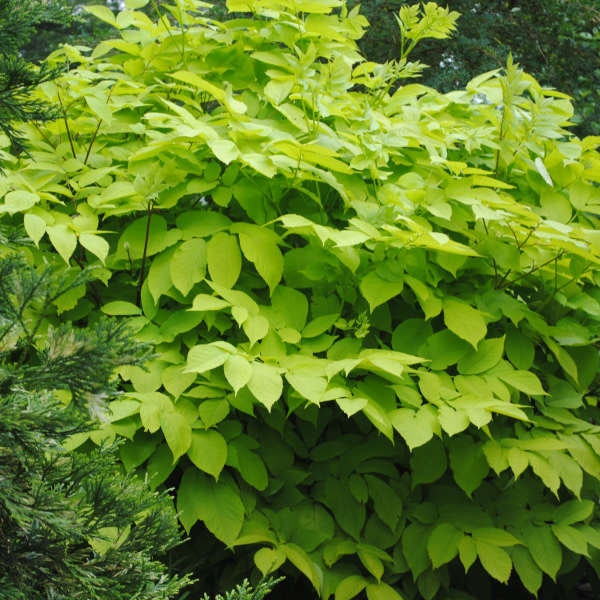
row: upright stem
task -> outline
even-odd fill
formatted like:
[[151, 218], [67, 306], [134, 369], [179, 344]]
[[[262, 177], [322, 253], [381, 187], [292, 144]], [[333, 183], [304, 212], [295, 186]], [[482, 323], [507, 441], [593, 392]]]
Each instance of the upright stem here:
[[136, 297], [138, 306], [141, 306], [141, 297], [142, 289], [145, 278], [145, 271], [148, 247], [149, 242], [151, 219], [153, 211], [153, 201], [150, 199], [147, 209], [147, 221], [146, 225], [144, 245], [139, 277], [138, 280], [137, 293]]

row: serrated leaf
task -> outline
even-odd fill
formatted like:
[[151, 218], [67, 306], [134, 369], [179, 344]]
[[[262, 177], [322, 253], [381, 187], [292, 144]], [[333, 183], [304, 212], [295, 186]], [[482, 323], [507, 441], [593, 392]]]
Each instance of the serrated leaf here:
[[459, 337], [467, 341], [476, 349], [478, 344], [485, 336], [487, 332], [487, 325], [480, 311], [463, 302], [449, 298], [446, 298], [443, 303], [444, 321], [447, 327]]
[[221, 434], [214, 430], [201, 431], [199, 430], [193, 430], [191, 437], [191, 443], [187, 451], [187, 455], [196, 467], [218, 479], [227, 459], [227, 443]]

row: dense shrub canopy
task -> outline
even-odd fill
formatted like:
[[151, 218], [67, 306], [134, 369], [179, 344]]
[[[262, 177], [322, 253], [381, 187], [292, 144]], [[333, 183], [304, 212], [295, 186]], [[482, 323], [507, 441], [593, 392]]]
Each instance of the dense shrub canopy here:
[[[138, 10], [145, 0], [130, 0], [118, 16], [104, 6], [89, 9], [114, 28], [114, 38], [101, 42], [89, 56], [67, 46], [52, 58], [80, 65], [40, 90], [40, 98], [61, 103], [62, 119], [26, 130], [35, 148], [0, 181], [5, 219], [23, 223], [40, 254], [57, 253], [68, 263], [96, 265], [97, 283], [73, 296], [64, 318], [93, 320], [97, 311], [133, 321], [139, 340], [156, 344], [157, 356], [147, 368], [122, 367], [126, 395], [112, 403], [112, 421], [104, 433], [128, 438], [121, 455], [128, 469], [146, 473], [153, 484], [176, 483], [179, 518], [205, 556], [204, 572], [236, 574], [254, 564], [263, 574], [292, 567], [302, 572], [322, 597], [382, 599], [495, 597], [494, 581], [534, 593], [597, 566], [600, 543], [597, 503], [600, 462], [597, 397], [600, 250], [598, 232], [600, 161], [593, 137], [578, 142], [565, 131], [573, 110], [565, 95], [545, 89], [510, 60], [504, 70], [480, 74], [463, 89], [444, 94], [407, 80], [419, 69], [407, 56], [389, 65], [365, 61], [357, 47], [367, 22], [356, 9], [348, 13], [341, 0], [229, 0], [228, 8], [241, 14], [225, 23], [209, 19], [194, 0], [179, 0], [156, 22]], [[406, 7], [399, 16], [407, 51], [424, 37], [444, 38], [456, 23], [451, 13], [428, 2], [422, 9]]]

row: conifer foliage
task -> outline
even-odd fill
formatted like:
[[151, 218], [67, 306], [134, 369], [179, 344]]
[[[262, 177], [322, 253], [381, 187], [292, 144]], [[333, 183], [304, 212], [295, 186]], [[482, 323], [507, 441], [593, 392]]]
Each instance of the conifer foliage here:
[[120, 473], [115, 447], [107, 444], [67, 453], [68, 440], [82, 434], [89, 418], [83, 401], [87, 401], [90, 412], [98, 414], [99, 404], [112, 393], [110, 375], [119, 364], [140, 362], [144, 350], [132, 352], [132, 343], [123, 325], [107, 319], [84, 331], [69, 327], [52, 328], [42, 316], [51, 312], [52, 302], [81, 282], [75, 277], [69, 282], [49, 269], [39, 272], [20, 258], [11, 256], [0, 261], [0, 599], [5, 600], [70, 600], [78, 598], [89, 600], [154, 600], [171, 598], [186, 583], [186, 579], [168, 576], [165, 565], [156, 560], [180, 540], [172, 505], [167, 495], [150, 492], [144, 482]]

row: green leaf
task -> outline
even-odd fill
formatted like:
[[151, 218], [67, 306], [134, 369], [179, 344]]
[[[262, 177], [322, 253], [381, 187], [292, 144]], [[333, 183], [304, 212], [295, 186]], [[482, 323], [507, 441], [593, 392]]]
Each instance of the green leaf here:
[[511, 555], [516, 572], [526, 589], [531, 593], [536, 596], [542, 584], [543, 578], [543, 573], [535, 563], [527, 549], [523, 547], [515, 547], [511, 549]]
[[522, 371], [516, 370], [514, 371], [502, 371], [497, 373], [498, 377], [511, 386], [518, 390], [530, 395], [547, 395], [543, 388], [539, 378], [533, 373], [529, 371]]
[[402, 279], [395, 281], [390, 281], [383, 279], [375, 272], [371, 272], [361, 279], [359, 288], [362, 294], [369, 304], [371, 312], [378, 306], [388, 301], [401, 293], [405, 284]]
[[50, 225], [46, 227], [46, 231], [51, 242], [54, 247], [67, 264], [77, 245], [77, 236], [66, 224], [58, 224], [56, 225]]
[[523, 531], [524, 538], [529, 551], [533, 559], [540, 569], [547, 574], [554, 580], [562, 562], [562, 554], [561, 547], [553, 533], [550, 526], [536, 526], [532, 525]]
[[202, 239], [194, 238], [180, 244], [175, 250], [172, 255], [169, 266], [171, 280], [174, 286], [185, 296], [189, 293], [193, 286], [204, 279], [206, 271], [207, 259], [207, 243]]
[[478, 540], [495, 546], [504, 547], [517, 545], [522, 543], [518, 539], [507, 531], [506, 530], [492, 527], [487, 527], [483, 528], [476, 528], [472, 530], [472, 535], [475, 540]]
[[130, 302], [119, 300], [109, 302], [101, 307], [101, 311], [105, 314], [113, 316], [123, 316], [140, 315], [142, 312], [138, 306]]
[[302, 573], [307, 577], [318, 594], [321, 590], [323, 581], [323, 575], [319, 567], [301, 547], [295, 544], [287, 543], [279, 547], [286, 555], [289, 561]]
[[434, 570], [445, 564], [453, 560], [458, 555], [459, 544], [463, 537], [463, 532], [458, 529], [453, 525], [448, 523], [441, 523], [434, 528], [427, 541], [427, 551], [432, 563]]
[[459, 558], [464, 568], [466, 574], [470, 568], [475, 561], [477, 557], [477, 549], [473, 538], [468, 536], [464, 536], [460, 541], [458, 545]]
[[258, 550], [254, 555], [254, 563], [262, 574], [264, 576], [270, 573], [277, 571], [287, 558], [285, 552], [279, 548], [274, 549], [265, 547]]
[[368, 583], [368, 580], [361, 576], [357, 575], [352, 575], [342, 580], [337, 586], [335, 592], [335, 600], [350, 600], [354, 598], [364, 590]]
[[382, 561], [379, 556], [363, 546], [359, 546], [357, 552], [358, 557], [365, 568], [380, 582], [385, 569]]
[[96, 17], [101, 20], [108, 23], [113, 26], [117, 27], [116, 19], [114, 14], [107, 6], [97, 5], [87, 5], [83, 7], [86, 12], [88, 12]]
[[307, 552], [311, 553], [324, 543], [333, 539], [336, 530], [334, 520], [327, 510], [321, 504], [314, 502], [304, 502], [294, 507], [291, 512], [293, 523], [293, 533], [290, 540], [302, 547]]
[[276, 236], [269, 230], [256, 226], [247, 225], [239, 234], [239, 240], [242, 251], [244, 255], [249, 261], [253, 263], [259, 274], [267, 284], [272, 295], [282, 276], [284, 264], [283, 257], [279, 249]]
[[191, 442], [191, 427], [185, 417], [175, 412], [162, 412], [159, 417], [161, 428], [173, 457], [174, 462], [181, 456], [186, 453], [190, 446]]
[[314, 338], [329, 330], [339, 318], [339, 314], [334, 313], [320, 316], [308, 323], [302, 331], [302, 338]]
[[4, 197], [4, 204], [0, 205], [0, 212], [6, 212], [10, 214], [14, 214], [17, 212], [24, 212], [36, 205], [40, 200], [40, 196], [37, 194], [23, 190], [15, 190], [7, 193]]
[[475, 543], [480, 562], [486, 571], [495, 579], [503, 583], [507, 583], [510, 577], [512, 566], [512, 561], [509, 554], [501, 548], [475, 539]]
[[588, 543], [584, 534], [578, 529], [570, 525], [554, 524], [551, 527], [553, 533], [560, 543], [576, 554], [588, 556]]
[[383, 582], [378, 582], [380, 583], [367, 585], [366, 590], [368, 600], [404, 600], [404, 597], [402, 596], [390, 586]]
[[233, 544], [241, 531], [244, 520], [244, 507], [240, 497], [239, 489], [231, 477], [224, 475], [216, 482], [194, 469], [189, 468], [185, 471], [179, 486], [177, 496], [177, 509], [180, 514], [180, 519], [188, 533], [197, 520], [203, 521], [209, 531], [218, 539], [228, 546]]
[[252, 368], [250, 363], [244, 357], [237, 355], [230, 355], [224, 363], [224, 373], [227, 380], [236, 394], [243, 387], [248, 383], [252, 375]]
[[431, 483], [438, 480], [445, 472], [448, 464], [444, 444], [439, 438], [433, 438], [430, 442], [413, 450], [410, 457], [410, 466], [412, 473], [412, 487], [422, 483]]
[[506, 338], [505, 344], [507, 357], [514, 366], [518, 369], [529, 370], [533, 364], [535, 355], [535, 347], [531, 340], [517, 329], [509, 329]]
[[280, 398], [283, 390], [283, 383], [280, 371], [277, 367], [263, 363], [255, 362], [251, 364], [252, 373], [247, 385], [248, 388], [252, 393], [255, 398], [270, 411], [272, 407]]
[[450, 298], [446, 298], [443, 305], [444, 317], [444, 321], [447, 327], [459, 337], [467, 341], [476, 349], [478, 344], [487, 334], [487, 326], [482, 314], [480, 311], [461, 301], [455, 300]]
[[554, 512], [554, 519], [557, 524], [567, 525], [571, 525], [578, 522], [585, 521], [594, 512], [594, 503], [590, 500], [585, 499], [583, 500], [570, 500], [561, 504]]
[[207, 261], [209, 274], [214, 282], [226, 288], [232, 288], [238, 280], [241, 270], [241, 254], [236, 237], [223, 232], [219, 232], [210, 239], [207, 245]]
[[220, 346], [213, 344], [206, 344], [192, 347], [188, 353], [187, 360], [187, 364], [185, 372], [203, 373], [216, 368], [224, 364], [232, 354]]
[[26, 213], [23, 218], [24, 220], [24, 227], [27, 234], [37, 247], [39, 243], [46, 231], [46, 222], [40, 217], [31, 213]]
[[253, 315], [244, 320], [242, 327], [248, 338], [251, 348], [259, 340], [263, 339], [268, 335], [270, 328], [270, 323], [263, 315]]
[[463, 431], [469, 427], [470, 421], [468, 414], [464, 411], [456, 409], [448, 405], [442, 405], [438, 414], [439, 422], [442, 428], [448, 435], [453, 436]]
[[489, 467], [482, 450], [481, 445], [475, 443], [473, 439], [469, 436], [452, 437], [448, 442], [449, 449], [450, 465], [456, 482], [465, 492], [469, 496], [478, 488], [489, 471]]
[[214, 430], [202, 431], [194, 430], [191, 435], [191, 443], [187, 451], [187, 455], [196, 467], [218, 479], [227, 459], [227, 443], [221, 434]]
[[188, 310], [199, 311], [220, 311], [230, 306], [230, 303], [214, 296], [206, 294], [199, 294], [194, 297], [192, 307]]
[[429, 442], [438, 428], [437, 417], [432, 409], [428, 407], [423, 407], [417, 410], [406, 408], [397, 409], [391, 413], [391, 421], [394, 428], [404, 439], [406, 443], [411, 450]]
[[258, 490], [266, 490], [269, 480], [268, 473], [261, 457], [250, 449], [242, 442], [243, 438], [237, 438], [229, 443], [228, 448], [228, 452], [227, 463], [238, 470], [246, 482]]
[[108, 255], [110, 248], [108, 242], [101, 237], [97, 235], [86, 233], [81, 233], [79, 236], [79, 241], [81, 245], [97, 257], [104, 263]]
[[504, 350], [504, 337], [501, 338], [487, 339], [481, 341], [477, 350], [471, 350], [458, 361], [458, 370], [460, 374], [467, 375], [476, 375], [487, 371], [497, 365], [502, 357]]
[[428, 538], [431, 529], [417, 522], [413, 522], [405, 528], [402, 537], [402, 548], [405, 559], [410, 569], [414, 579], [415, 579], [428, 568], [431, 564], [427, 550], [427, 546], [423, 541]]

